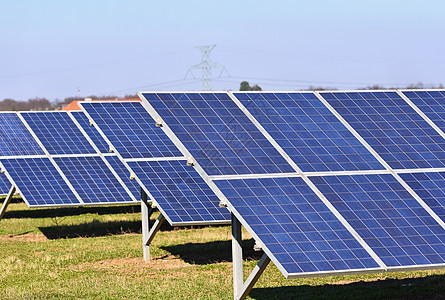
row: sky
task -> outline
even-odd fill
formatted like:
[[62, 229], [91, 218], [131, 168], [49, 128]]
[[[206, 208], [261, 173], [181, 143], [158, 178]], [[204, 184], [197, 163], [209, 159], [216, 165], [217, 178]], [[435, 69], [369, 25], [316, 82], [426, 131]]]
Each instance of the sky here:
[[189, 69], [201, 62], [201, 53], [197, 46], [217, 45], [210, 53], [210, 60], [226, 68], [212, 68], [212, 89], [217, 91], [238, 90], [241, 81], [246, 80], [252, 85], [257, 84], [264, 90], [281, 90], [290, 91], [308, 88], [312, 86], [344, 90], [361, 88], [377, 84], [386, 87], [402, 87], [419, 82], [432, 85], [445, 84], [445, 1], [434, 0], [412, 1], [379, 0], [367, 1], [231, 1], [136, 1], [99, 1], [0, 0], [0, 101], [7, 98], [22, 100], [38, 97], [59, 101], [67, 97], [79, 97], [114, 95], [120, 97], [140, 91], [194, 91], [203, 89], [201, 69]]

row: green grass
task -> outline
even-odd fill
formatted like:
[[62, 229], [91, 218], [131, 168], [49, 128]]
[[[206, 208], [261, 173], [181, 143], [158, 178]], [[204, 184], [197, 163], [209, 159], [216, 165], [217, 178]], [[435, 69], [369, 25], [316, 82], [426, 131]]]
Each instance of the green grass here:
[[[140, 225], [140, 210], [139, 206], [59, 209], [27, 209], [23, 203], [14, 203], [9, 206], [4, 219], [0, 221], [0, 299], [173, 299], [233, 299], [230, 233], [230, 226], [187, 228], [172, 228], [165, 223], [151, 245], [152, 260], [147, 263], [142, 260]], [[426, 271], [310, 278], [286, 280], [274, 265], [270, 263], [248, 297], [255, 299], [439, 299], [445, 298], [445, 288], [444, 271]], [[252, 251], [253, 242], [244, 231], [245, 257], [244, 265], [245, 277], [249, 274], [261, 255]]]

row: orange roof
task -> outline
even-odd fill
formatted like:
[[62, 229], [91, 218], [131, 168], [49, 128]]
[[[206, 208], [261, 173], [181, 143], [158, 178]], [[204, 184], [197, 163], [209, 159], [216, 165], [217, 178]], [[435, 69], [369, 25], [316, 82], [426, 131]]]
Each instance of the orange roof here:
[[[81, 110], [81, 109], [78, 104], [79, 101], [74, 101], [72, 101], [72, 102], [62, 109], [63, 110], [67, 111], [76, 110]], [[138, 98], [134, 98], [136, 99], [96, 99], [90, 101], [142, 101]], [[84, 101], [85, 100], [80, 100], [80, 101]]]

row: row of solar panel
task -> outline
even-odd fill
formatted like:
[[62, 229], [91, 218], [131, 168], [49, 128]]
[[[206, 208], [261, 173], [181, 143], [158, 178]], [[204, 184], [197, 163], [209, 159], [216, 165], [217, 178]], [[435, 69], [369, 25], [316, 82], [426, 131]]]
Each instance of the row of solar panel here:
[[[129, 172], [124, 164], [114, 155], [103, 156], [95, 148], [98, 144], [103, 150], [105, 142], [95, 128], [89, 126], [87, 117], [81, 112], [31, 112], [27, 113], [0, 113], [0, 127], [2, 138], [0, 142], [0, 161], [7, 174], [3, 174], [8, 180], [4, 187], [6, 193], [13, 183], [29, 206], [56, 205], [69, 205], [136, 202], [139, 197], [139, 188], [136, 182], [129, 180]], [[98, 143], [90, 143], [82, 132], [81, 128], [89, 133], [88, 137]], [[53, 156], [57, 154], [69, 154], [72, 156]]]
[[[157, 203], [171, 225], [227, 223], [229, 219], [229, 211], [218, 207], [219, 200], [193, 168], [187, 167], [184, 158], [161, 129], [157, 128], [149, 115], [138, 102], [126, 102], [125, 111], [132, 124], [122, 124], [128, 121], [114, 115], [106, 121], [107, 126], [121, 130], [119, 138], [128, 138], [132, 141], [122, 140], [122, 146], [132, 149], [154, 149], [159, 141], [167, 143], [170, 152], [179, 155], [182, 160], [168, 161], [136, 161], [125, 163], [115, 154], [98, 155], [109, 151], [109, 145], [96, 128], [91, 126], [87, 116], [82, 112], [52, 112], [6, 113], [0, 114], [2, 132], [5, 138], [0, 142], [0, 156], [8, 175], [17, 187], [29, 206], [99, 204], [121, 203], [138, 199], [141, 186]], [[117, 173], [121, 180], [131, 191], [133, 197], [128, 197], [125, 190], [113, 176], [113, 170]], [[137, 180], [130, 180], [129, 164]], [[129, 127], [137, 129], [137, 135], [127, 132]], [[142, 128], [157, 129], [147, 135]], [[9, 181], [4, 186], [5, 194], [11, 188]], [[24, 124], [28, 125], [37, 138], [32, 136]], [[24, 119], [25, 123], [20, 120], [20, 116]], [[49, 156], [45, 157], [45, 149]], [[80, 130], [85, 130], [86, 136]], [[44, 148], [38, 145], [40, 141]], [[151, 150], [152, 154], [156, 155], [155, 151]]]
[[[214, 183], [228, 200], [230, 209], [256, 239], [263, 243], [265, 251], [286, 276], [340, 272], [445, 267], [445, 226], [443, 213], [445, 205], [443, 162], [445, 141], [440, 122], [445, 112], [443, 90], [400, 94], [396, 92], [257, 93], [140, 93], [153, 118], [165, 122], [164, 128], [186, 155], [191, 155], [206, 174], [206, 179]], [[324, 173], [304, 173], [304, 172], [342, 171], [344, 175]], [[415, 103], [416, 97], [425, 103], [424, 107], [411, 103], [407, 96]], [[390, 174], [391, 168], [398, 169], [400, 174]], [[247, 179], [236, 177], [245, 174], [249, 175]], [[208, 175], [227, 175], [222, 177]]]
[[[253, 152], [256, 151], [262, 151], [267, 154], [268, 151], [274, 155], [274, 147], [270, 147], [270, 149], [267, 149], [270, 142], [266, 139], [264, 137], [257, 128], [254, 123], [253, 126], [248, 116], [247, 119], [243, 113], [239, 114], [239, 109], [236, 105], [231, 107], [229, 106], [232, 105], [228, 102], [229, 103], [225, 103], [230, 109], [223, 110], [219, 112], [215, 115], [222, 121], [220, 121], [223, 126], [228, 121], [232, 121], [240, 118], [244, 118], [244, 120], [241, 124], [234, 126], [236, 128], [237, 126], [243, 130], [250, 130], [250, 134], [242, 136], [242, 139], [235, 141], [233, 131], [230, 127], [226, 132], [222, 131], [223, 135], [221, 137], [221, 129], [224, 129], [224, 127], [218, 127], [219, 129], [214, 136], [210, 135], [212, 142], [218, 143], [218, 139], [222, 139], [223, 141], [228, 142], [232, 145], [238, 146], [238, 148], [232, 148], [235, 149], [234, 153], [242, 152], [249, 153], [251, 157], [253, 153], [257, 153], [256, 157], [257, 157], [260, 162], [263, 161], [263, 157], [261, 156], [261, 152]], [[194, 141], [198, 147], [207, 146], [209, 146], [205, 144], [209, 140], [199, 138], [199, 126], [185, 126], [184, 131], [186, 133], [191, 132], [192, 135], [198, 138]], [[199, 101], [196, 99], [193, 101], [199, 103], [198, 107], [205, 107], [206, 104], [210, 107], [214, 106], [219, 107], [219, 102], [214, 100], [218, 98], [211, 94], [206, 94], [205, 97], [209, 97], [211, 99], [203, 99], [206, 101]], [[153, 123], [153, 119], [148, 118], [144, 118], [145, 122], [151, 123], [149, 127], [143, 128], [143, 132], [147, 131], [151, 132], [152, 129], [155, 130], [155, 128]], [[172, 148], [167, 139], [163, 137], [159, 138], [160, 134], [156, 134], [156, 138], [160, 139], [164, 145], [169, 145], [165, 148], [173, 149], [173, 151], [179, 151], [174, 147]], [[248, 143], [242, 144], [241, 141], [245, 141], [253, 136], [261, 140], [257, 143]], [[196, 114], [191, 107], [188, 107], [186, 112], [192, 115], [196, 115]], [[247, 154], [247, 159], [244, 159], [244, 156], [242, 156], [244, 160], [240, 161], [243, 163], [247, 162], [251, 164], [253, 160], [249, 160], [249, 156]], [[180, 126], [174, 130], [177, 135], [182, 132]], [[173, 213], [182, 202], [179, 202], [174, 204], [177, 206], [173, 206]], [[196, 94], [190, 94], [186, 96], [193, 98], [197, 97], [198, 94], [194, 93]], [[292, 172], [296, 171], [292, 168], [287, 167], [286, 171]], [[236, 118], [231, 119], [227, 117], [229, 111], [231, 116], [236, 116]], [[201, 163], [202, 159], [201, 158], [197, 158], [197, 156], [194, 156], [201, 165], [204, 165]], [[145, 171], [141, 171], [138, 177], [142, 177], [145, 173]], [[212, 117], [211, 116], [210, 110], [204, 115]], [[183, 112], [184, 111], [178, 110], [178, 113], [181, 117]], [[220, 165], [221, 161], [216, 161], [215, 166]], [[134, 138], [126, 133], [125, 138], [130, 136], [130, 139]], [[161, 151], [157, 150], [160, 156], [164, 154]], [[238, 168], [238, 165], [234, 164], [236, 165], [230, 166], [233, 168]], [[161, 205], [165, 208], [168, 203], [166, 200], [166, 204]], [[211, 150], [209, 153], [210, 156], [214, 154]], [[156, 186], [160, 183], [155, 181], [154, 184]], [[168, 187], [167, 192], [171, 191], [171, 187]], [[110, 128], [111, 132], [116, 129]], [[165, 119], [167, 118], [164, 115], [161, 116]], [[271, 164], [272, 165], [276, 162], [272, 161]], [[184, 164], [182, 164], [181, 167], [184, 168]], [[215, 125], [219, 125], [216, 121]], [[199, 124], [204, 126], [207, 124]], [[113, 145], [117, 150], [117, 148], [113, 143]], [[216, 103], [211, 103], [212, 100]], [[159, 143], [154, 145], [155, 146], [159, 145]], [[210, 102], [211, 106], [207, 103]], [[215, 148], [218, 149], [224, 149], [222, 148]], [[191, 120], [185, 120], [186, 122]], [[166, 122], [170, 125], [170, 122]], [[117, 127], [121, 127], [118, 124]], [[282, 189], [281, 185], [279, 189]], [[194, 119], [191, 118], [192, 122]], [[202, 213], [201, 211], [197, 214]], [[145, 113], [147, 111], [142, 111]], [[183, 124], [188, 124], [187, 122]], [[212, 126], [214, 124], [209, 124]], [[276, 156], [279, 158], [281, 156]], [[245, 224], [248, 226], [250, 224]], [[283, 166], [286, 166], [284, 163]], [[101, 113], [104, 114], [104, 112]], [[110, 123], [109, 122], [104, 123]], [[135, 168], [135, 166], [132, 167]]]
[[[382, 92], [321, 92], [317, 94], [312, 92], [300, 93], [209, 93], [142, 93], [154, 110], [154, 116], [160, 115], [167, 123], [185, 147], [209, 175], [261, 174], [294, 172], [294, 170], [254, 123], [258, 123], [297, 165], [304, 172], [372, 170], [382, 170], [388, 165], [393, 169], [445, 168], [445, 141], [443, 132], [445, 128], [443, 100], [444, 96], [442, 91], [426, 92], [406, 92], [386, 91]], [[128, 157], [135, 154], [122, 146], [119, 151]], [[426, 115], [420, 114], [411, 101]], [[432, 99], [435, 103], [428, 103], [424, 100]], [[164, 157], [171, 154], [163, 152]]]

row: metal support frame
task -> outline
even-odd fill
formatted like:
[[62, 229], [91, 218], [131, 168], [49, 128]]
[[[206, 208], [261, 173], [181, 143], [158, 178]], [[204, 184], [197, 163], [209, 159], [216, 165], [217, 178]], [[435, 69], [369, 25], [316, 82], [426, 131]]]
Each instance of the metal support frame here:
[[12, 198], [15, 193], [16, 189], [17, 188], [13, 185], [10, 189], [5, 199], [1, 208], [0, 209], [0, 220], [2, 219], [5, 213], [6, 209], [11, 201]]
[[270, 259], [265, 252], [263, 255], [245, 282], [244, 283], [243, 276], [243, 270], [242, 247], [241, 245], [242, 241], [242, 237], [241, 224], [232, 212], [231, 216], [232, 226], [232, 248], [233, 270], [233, 279], [234, 299], [245, 299], [252, 289], [254, 285], [257, 281], [269, 263]]
[[149, 206], [146, 192], [141, 188], [141, 204], [142, 226], [142, 238], [143, 244], [142, 242], [143, 252], [143, 257], [145, 261], [149, 261], [150, 257], [149, 246], [144, 243], [146, 242], [144, 242], [147, 238], [149, 232], [150, 226], [150, 218], [152, 210], [151, 206]]
[[153, 225], [150, 230], [150, 218], [154, 210], [154, 209], [148, 202], [148, 198], [146, 193], [141, 187], [141, 203], [142, 225], [142, 237], [143, 257], [145, 261], [150, 261], [150, 250], [149, 246], [157, 232], [160, 228], [165, 218], [162, 213], [160, 215]]

